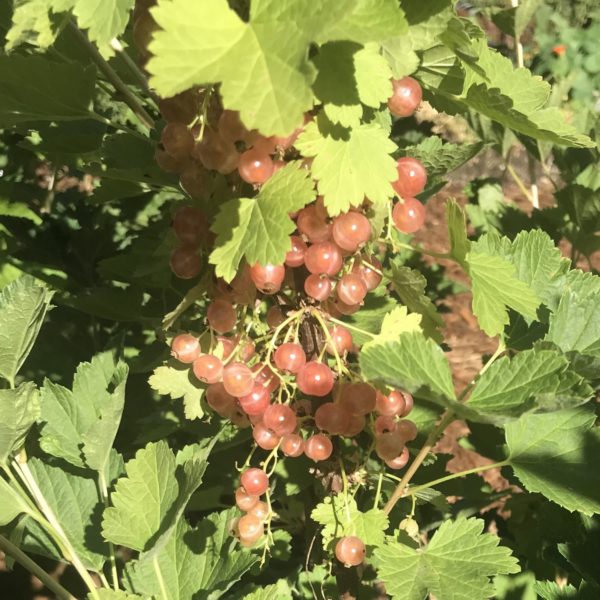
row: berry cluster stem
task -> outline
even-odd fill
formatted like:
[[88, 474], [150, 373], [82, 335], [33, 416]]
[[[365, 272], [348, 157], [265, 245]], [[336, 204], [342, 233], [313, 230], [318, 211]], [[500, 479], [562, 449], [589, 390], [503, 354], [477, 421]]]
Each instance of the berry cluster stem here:
[[383, 509], [385, 514], [389, 514], [396, 504], [403, 496], [404, 492], [412, 478], [423, 462], [441, 434], [455, 417], [453, 411], [446, 411], [435, 429], [431, 431], [425, 443], [415, 458], [412, 462]]

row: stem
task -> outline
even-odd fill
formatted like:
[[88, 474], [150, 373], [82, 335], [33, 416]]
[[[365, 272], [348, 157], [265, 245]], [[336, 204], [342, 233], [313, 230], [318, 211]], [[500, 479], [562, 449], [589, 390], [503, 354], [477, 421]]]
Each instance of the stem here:
[[[517, 60], [517, 64], [519, 68], [525, 67], [524, 66], [523, 47], [520, 41], [520, 37], [516, 34], [515, 30], [515, 41]], [[519, 0], [511, 0], [511, 4], [513, 8], [517, 8], [519, 5]]]
[[199, 299], [202, 297], [207, 288], [206, 282], [203, 278], [200, 282], [188, 290], [184, 297], [174, 310], [165, 315], [162, 322], [162, 327], [164, 331], [170, 329], [177, 319], [191, 306]]
[[377, 336], [372, 333], [352, 325], [346, 322], [337, 319], [332, 317], [328, 317], [328, 320], [334, 323], [342, 326], [348, 329], [367, 336], [374, 338]]
[[435, 444], [439, 435], [443, 432], [448, 425], [454, 418], [454, 413], [451, 411], [446, 411], [437, 427], [430, 433], [425, 443], [409, 467], [383, 509], [385, 514], [389, 514], [397, 502], [403, 495], [408, 484], [424, 460], [431, 449]]
[[506, 168], [516, 183], [520, 190], [526, 197], [529, 201], [533, 203], [533, 199], [529, 191], [510, 163], [506, 163]]
[[536, 180], [535, 173], [535, 161], [533, 157], [528, 153], [528, 165], [530, 181], [531, 190], [532, 204], [535, 209], [539, 209], [539, 192]]
[[476, 375], [463, 390], [458, 397], [458, 401], [461, 402], [465, 401], [465, 398], [470, 391], [478, 380], [506, 350], [505, 345], [503, 341], [499, 341], [498, 347], [488, 361]]
[[45, 587], [54, 593], [59, 600], [76, 600], [76, 597], [74, 596], [63, 587], [34, 561], [5, 537], [0, 534], [0, 549], [12, 557], [26, 569], [42, 581]]
[[472, 474], [483, 472], [495, 468], [500, 468], [509, 464], [509, 460], [506, 460], [491, 464], [484, 465], [442, 477], [424, 484], [416, 486], [405, 491], [403, 497], [411, 496], [424, 489], [430, 488], [442, 483], [458, 478]]
[[379, 502], [380, 498], [383, 479], [384, 471], [382, 470], [379, 475], [378, 480], [377, 488], [373, 506], [374, 509], [377, 509]]
[[[119, 582], [114, 547], [113, 543], [109, 541], [108, 543], [109, 551], [109, 555], [112, 583], [116, 593], [119, 589]], [[108, 489], [106, 479], [103, 472], [99, 470], [98, 481], [101, 496], [105, 507], [108, 507], [109, 503]]]
[[327, 341], [331, 347], [333, 351], [336, 362], [337, 370], [339, 375], [341, 376], [344, 370], [343, 363], [332, 338], [330, 332], [325, 323], [318, 309], [315, 309], [311, 311], [313, 315], [317, 320], [325, 336]]
[[130, 56], [116, 37], [110, 43], [111, 48], [116, 51], [136, 79], [140, 84], [142, 88], [151, 99], [157, 104], [159, 99], [149, 86], [147, 77]]
[[97, 587], [81, 560], [76, 553], [73, 547], [41, 491], [26, 462], [20, 462], [15, 459], [14, 464], [20, 474], [31, 492], [42, 513], [60, 538], [68, 554], [65, 558], [71, 562], [88, 588], [91, 596], [94, 600], [99, 600], [99, 596], [97, 591]]
[[153, 129], [154, 125], [153, 119], [139, 102], [137, 98], [109, 64], [102, 56], [96, 47], [80, 29], [71, 21], [70, 25], [80, 40], [86, 47], [96, 65], [106, 78], [123, 97], [123, 101], [128, 105], [141, 122], [144, 125], [149, 129]]

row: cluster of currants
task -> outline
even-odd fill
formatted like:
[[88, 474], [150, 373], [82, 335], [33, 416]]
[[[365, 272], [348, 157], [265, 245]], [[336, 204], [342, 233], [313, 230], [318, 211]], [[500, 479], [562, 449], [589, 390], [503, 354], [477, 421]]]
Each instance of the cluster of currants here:
[[[327, 461], [333, 453], [336, 437], [353, 438], [362, 435], [389, 469], [402, 469], [410, 459], [407, 444], [416, 438], [417, 426], [406, 418], [414, 405], [411, 394], [396, 389], [384, 392], [361, 380], [354, 355], [358, 350], [348, 324], [341, 319], [360, 310], [368, 293], [383, 284], [382, 264], [377, 257], [378, 245], [373, 240], [368, 203], [332, 218], [320, 197], [291, 217], [296, 226], [283, 264], [243, 265], [230, 284], [217, 279], [209, 290], [205, 316], [211, 332], [208, 349], [192, 333], [181, 333], [172, 339], [172, 356], [190, 366], [194, 377], [206, 385], [206, 402], [213, 411], [240, 427], [251, 427], [255, 446], [269, 452], [260, 469], [251, 467], [243, 471], [236, 497], [237, 506], [245, 513], [235, 526], [242, 545], [253, 546], [262, 536], [273, 515], [270, 502], [268, 465], [283, 456], [293, 458], [303, 455], [315, 462]], [[215, 128], [206, 126], [199, 141], [195, 140], [193, 118], [181, 129], [181, 121], [169, 120], [168, 111], [161, 107], [168, 124], [163, 133], [161, 150], [172, 158], [201, 163], [202, 168], [231, 174], [236, 168], [240, 179], [255, 186], [264, 183], [283, 162], [300, 129], [287, 138], [266, 138], [245, 129], [236, 113], [221, 111]], [[424, 190], [428, 178], [424, 166], [415, 158], [403, 157], [397, 161], [398, 179], [392, 184], [399, 197], [392, 211], [393, 224], [402, 232], [411, 233], [422, 227], [426, 210], [415, 197]], [[175, 213], [172, 226], [179, 243], [171, 258], [171, 268], [178, 277], [193, 278], [201, 272], [198, 245], [211, 243], [207, 220], [200, 210], [186, 206]], [[422, 99], [417, 81], [406, 78], [394, 82], [394, 93], [388, 104], [397, 117], [412, 114]], [[336, 557], [347, 566], [361, 564], [366, 548], [359, 538], [346, 537], [337, 541]], [[183, 188], [187, 187], [181, 170]]]

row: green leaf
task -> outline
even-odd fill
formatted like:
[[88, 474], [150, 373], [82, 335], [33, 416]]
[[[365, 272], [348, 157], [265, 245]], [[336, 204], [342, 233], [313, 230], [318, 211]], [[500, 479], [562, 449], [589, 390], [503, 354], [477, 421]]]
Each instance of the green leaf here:
[[509, 261], [499, 256], [495, 256], [478, 252], [472, 250], [466, 257], [469, 275], [472, 281], [473, 305], [473, 312], [478, 318], [481, 329], [489, 336], [495, 336], [502, 333], [505, 325], [509, 323], [508, 311], [509, 307], [529, 318], [536, 319], [536, 310], [540, 303], [531, 288], [516, 277], [515, 268]]
[[2, 91], [0, 98], [0, 126], [6, 127], [22, 122], [36, 120], [71, 120], [89, 117], [95, 82], [95, 69], [85, 68], [74, 62], [66, 63], [55, 62], [39, 56], [28, 56], [13, 55], [0, 57], [0, 87]]
[[40, 443], [43, 450], [52, 455], [61, 458], [78, 467], [88, 466], [99, 471], [104, 471], [108, 461], [108, 456], [118, 429], [123, 408], [126, 381], [128, 370], [124, 364], [116, 364], [110, 351], [91, 358], [91, 363], [80, 363], [74, 377], [72, 390], [46, 380], [41, 391], [41, 419], [42, 423]]
[[30, 352], [41, 327], [50, 304], [53, 293], [30, 276], [24, 275], [7, 286], [0, 291], [0, 375], [12, 384], [16, 375]]
[[222, 204], [212, 228], [217, 235], [215, 247], [210, 256], [210, 262], [216, 266], [216, 275], [224, 278], [227, 282], [231, 281], [237, 272], [240, 261], [244, 256], [248, 264], [283, 264], [286, 252], [290, 250], [290, 235], [295, 229], [295, 224], [289, 217], [289, 213], [299, 210], [314, 199], [313, 187], [306, 171], [299, 168], [298, 163], [294, 163], [277, 172], [262, 188], [257, 198], [234, 198]]
[[313, 85], [313, 89], [317, 98], [324, 106], [325, 113], [332, 122], [348, 127], [358, 127], [363, 111], [361, 104], [377, 108], [391, 96], [391, 72], [385, 60], [380, 54], [378, 45], [370, 44], [363, 48], [358, 44], [350, 42], [332, 42], [322, 46], [313, 61], [318, 70], [318, 74]]
[[425, 338], [423, 334], [418, 332], [408, 332], [400, 335], [396, 341], [377, 342], [367, 344], [360, 353], [359, 361], [362, 374], [367, 381], [377, 381], [415, 392], [421, 387], [427, 387], [433, 392], [451, 400], [456, 399], [449, 364], [441, 349], [433, 340]]
[[87, 568], [98, 572], [108, 557], [108, 547], [100, 536], [100, 520], [103, 504], [99, 496], [96, 479], [86, 472], [78, 475], [57, 466], [52, 466], [34, 458], [27, 462], [42, 494], [62, 527], [70, 543]]
[[35, 385], [29, 381], [21, 384], [15, 389], [0, 390], [0, 464], [7, 464], [11, 455], [22, 447], [28, 432], [40, 415], [39, 393]]
[[600, 512], [600, 435], [595, 425], [595, 413], [581, 407], [545, 414], [536, 414], [524, 415], [517, 421], [507, 424], [505, 429], [510, 461], [515, 473], [526, 489], [531, 492], [538, 492], [570, 511], [576, 510], [589, 515]]
[[433, 135], [427, 137], [417, 145], [409, 146], [403, 150], [405, 155], [413, 157], [422, 162], [426, 169], [429, 182], [445, 177], [450, 172], [458, 168], [478, 154], [484, 147], [484, 143], [480, 142], [469, 144], [462, 144], [444, 143], [441, 138]]
[[583, 297], [568, 290], [562, 297], [556, 310], [550, 317], [550, 326], [546, 339], [554, 343], [565, 352], [574, 351], [593, 356], [600, 357], [600, 313], [598, 309], [600, 305], [600, 293], [593, 294]]
[[150, 443], [125, 465], [126, 475], [118, 480], [111, 498], [113, 505], [104, 511], [102, 530], [104, 538], [116, 544], [122, 545], [138, 550], [150, 550], [151, 557], [154, 543], [161, 549], [170, 543], [171, 531], [192, 494], [199, 485], [207, 463], [207, 451], [200, 451], [184, 462], [177, 460], [165, 441]]
[[152, 388], [162, 395], [167, 395], [174, 399], [183, 398], [184, 405], [185, 417], [190, 420], [204, 417], [204, 411], [202, 405], [202, 400], [206, 387], [197, 380], [193, 375], [188, 365], [183, 365], [177, 361], [170, 360], [167, 365], [163, 365], [156, 368], [148, 381]]
[[374, 508], [364, 512], [359, 511], [355, 500], [351, 497], [339, 494], [332, 497], [327, 497], [312, 510], [311, 518], [324, 527], [321, 531], [324, 547], [327, 548], [333, 541], [345, 536], [353, 535], [358, 537], [368, 546], [379, 546], [383, 544], [388, 523], [387, 517], [383, 511]]
[[[377, 290], [367, 295], [361, 310], [346, 318], [344, 320], [360, 329], [373, 334], [377, 334], [381, 329], [381, 324], [386, 314], [398, 307], [397, 301], [391, 297], [382, 285]], [[361, 345], [372, 339], [372, 336], [368, 335], [352, 330], [352, 335], [354, 342]]]
[[538, 596], [544, 600], [580, 600], [580, 596], [578, 590], [570, 584], [560, 587], [555, 582], [545, 581], [536, 581], [535, 586], [535, 590]]
[[448, 224], [450, 243], [450, 254], [460, 263], [464, 265], [466, 261], [466, 256], [470, 249], [470, 242], [467, 236], [465, 213], [457, 202], [453, 199], [449, 199], [446, 205], [446, 216]]
[[377, 123], [364, 124], [341, 135], [327, 126], [323, 119], [319, 119], [319, 125], [315, 122], [309, 123], [299, 137], [295, 145], [304, 157], [315, 157], [311, 166], [312, 175], [317, 181], [318, 193], [324, 197], [324, 202], [330, 215], [335, 216], [363, 203], [365, 196], [374, 203], [386, 203], [394, 194], [391, 184], [397, 177], [396, 163], [390, 155], [397, 149], [385, 130]]
[[239, 111], [243, 122], [249, 129], [256, 128], [266, 135], [287, 135], [302, 122], [303, 114], [312, 107], [311, 84], [315, 76], [306, 52], [312, 41], [321, 44], [335, 40], [347, 40], [362, 43], [381, 40], [406, 27], [402, 12], [394, 0], [326, 1], [317, 4], [304, 0], [276, 4], [273, 0], [264, 0], [251, 3], [249, 21], [245, 22], [230, 8], [225, 0], [174, 0], [162, 2], [151, 11], [160, 28], [149, 47], [152, 56], [147, 67], [151, 75], [151, 84], [162, 96], [171, 96], [194, 85], [221, 82], [220, 91], [225, 108]]
[[159, 168], [154, 158], [155, 146], [152, 140], [142, 138], [126, 133], [117, 133], [105, 137], [100, 152], [102, 163], [92, 162], [85, 167], [90, 173], [99, 177], [133, 182], [137, 184], [144, 183], [154, 186], [167, 187], [175, 189], [179, 192], [178, 180], [171, 174], [166, 173]]
[[[537, 408], [543, 410], [564, 408], [558, 397], [566, 391], [562, 388], [573, 374], [569, 369], [569, 363], [565, 356], [553, 350], [542, 350], [532, 349], [523, 351], [510, 359], [506, 356], [499, 359], [479, 378], [470, 396], [466, 407], [476, 410], [480, 416], [493, 417], [495, 423], [516, 418], [521, 414]], [[579, 404], [584, 403], [588, 396], [575, 401]], [[575, 382], [579, 383], [580, 379], [575, 376]]]
[[536, 12], [542, 3], [542, 0], [521, 0], [516, 8], [515, 15], [515, 37], [520, 37], [523, 33], [534, 16]]
[[292, 591], [287, 580], [280, 579], [275, 583], [258, 589], [244, 596], [242, 600], [292, 600]]
[[6, 42], [5, 49], [8, 53], [20, 45], [26, 43], [43, 48], [47, 48], [52, 45], [55, 39], [55, 32], [49, 16], [50, 5], [52, 0], [17, 0], [14, 4], [11, 27], [6, 34]]
[[162, 597], [162, 587], [157, 577], [158, 570], [172, 600], [186, 600], [192, 598], [218, 599], [259, 559], [249, 551], [241, 551], [235, 548], [236, 543], [230, 532], [237, 510], [231, 509], [220, 513], [214, 513], [203, 520], [197, 528], [192, 529], [182, 517], [177, 523], [175, 533], [155, 559], [148, 558], [148, 553], [142, 553], [138, 560], [128, 563], [126, 568], [129, 582], [134, 591], [145, 596]]
[[[111, 54], [109, 45], [112, 39], [118, 37], [124, 32], [129, 20], [129, 14], [136, 0], [104, 0], [100, 3], [96, 0], [67, 0], [68, 3], [73, 5], [73, 13], [77, 19], [78, 26], [82, 29], [88, 29], [87, 34], [90, 40], [96, 43], [104, 54]], [[64, 0], [53, 0], [61, 5]]]
[[391, 275], [391, 282], [394, 290], [398, 295], [401, 301], [407, 306], [410, 311], [421, 314], [422, 316], [421, 326], [425, 334], [437, 341], [443, 340], [438, 328], [445, 325], [436, 307], [431, 300], [425, 293], [427, 283], [425, 277], [418, 271], [405, 266], [397, 261], [391, 263], [392, 274]]
[[515, 266], [518, 279], [525, 282], [536, 294], [540, 298], [544, 299], [551, 281], [561, 269], [562, 263], [562, 256], [560, 251], [554, 244], [548, 234], [541, 230], [521, 231], [512, 243], [510, 259]]
[[29, 507], [22, 497], [6, 480], [0, 477], [0, 525], [7, 525], [19, 515], [23, 513], [29, 513], [30, 511]]
[[466, 519], [461, 517], [455, 521], [445, 521], [433, 536], [427, 547], [423, 549], [414, 549], [391, 539], [383, 546], [375, 550], [374, 557], [379, 577], [384, 583], [388, 594], [395, 600], [422, 600], [429, 592], [439, 600], [484, 600], [494, 595], [494, 588], [489, 579], [497, 575], [520, 572], [518, 563], [508, 548], [498, 545], [499, 537], [483, 532], [484, 521], [479, 519]]
[[544, 108], [550, 93], [550, 85], [538, 76], [532, 75], [530, 71], [524, 68], [514, 68], [511, 61], [487, 46], [487, 39], [483, 37], [471, 41], [471, 50], [477, 57], [477, 61], [465, 60], [461, 61], [466, 73], [462, 94], [462, 98], [469, 107], [513, 130], [537, 139], [552, 142], [559, 145], [582, 147], [591, 147], [595, 145], [588, 136], [578, 133], [574, 127], [566, 122], [560, 110], [554, 107]]
[[376, 344], [382, 341], [394, 341], [400, 334], [408, 332], [422, 332], [420, 324], [422, 317], [417, 313], [408, 314], [407, 306], [398, 306], [384, 316], [381, 326], [379, 335], [370, 343]]

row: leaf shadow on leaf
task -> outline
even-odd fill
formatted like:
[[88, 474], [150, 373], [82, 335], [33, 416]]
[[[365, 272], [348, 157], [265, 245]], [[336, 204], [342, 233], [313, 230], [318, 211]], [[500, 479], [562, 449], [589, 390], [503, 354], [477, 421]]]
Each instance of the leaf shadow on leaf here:
[[332, 123], [323, 112], [321, 112], [317, 117], [316, 121], [320, 134], [324, 137], [330, 137], [333, 139], [347, 141], [350, 139], [351, 130], [346, 128], [339, 124]]
[[[547, 497], [568, 510], [579, 510], [585, 514], [589, 514], [600, 511], [600, 488], [598, 484], [600, 469], [600, 437], [594, 429], [583, 432], [583, 444], [581, 460], [575, 463], [563, 460], [557, 454], [539, 454], [534, 452], [530, 454], [526, 452], [515, 457], [511, 462], [511, 467], [515, 465], [526, 473], [526, 478], [531, 484], [531, 477], [535, 478], [534, 486], [525, 487], [531, 492], [540, 492]], [[570, 508], [563, 505], [559, 499], [568, 494], [574, 507]], [[547, 495], [547, 490], [557, 490], [559, 495], [551, 497]], [[585, 511], [582, 505], [583, 501], [587, 501]], [[590, 508], [590, 504], [595, 504], [595, 510]], [[515, 470], [516, 478], [521, 479]], [[575, 500], [572, 494], [576, 494]]]

